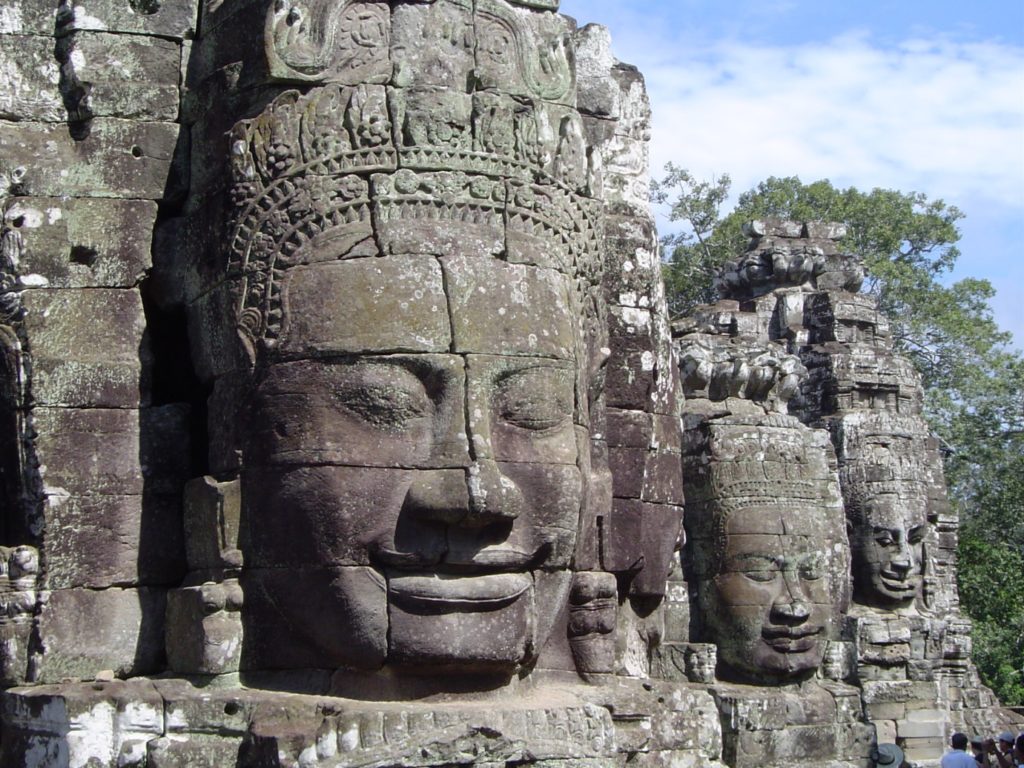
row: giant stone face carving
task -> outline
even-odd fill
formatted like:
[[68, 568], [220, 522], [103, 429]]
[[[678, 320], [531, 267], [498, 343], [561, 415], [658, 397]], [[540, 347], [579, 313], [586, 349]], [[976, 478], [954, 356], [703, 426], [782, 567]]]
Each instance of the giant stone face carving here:
[[[927, 514], [925, 501], [919, 494], [903, 495], [896, 493], [878, 494], [863, 501], [857, 514], [863, 517], [851, 529], [851, 545], [854, 561], [854, 576], [855, 594], [861, 602], [896, 607], [909, 604], [919, 595], [923, 580], [924, 544], [927, 528]], [[912, 491], [915, 484], [908, 483], [905, 490]]]
[[853, 560], [854, 595], [859, 603], [887, 609], [907, 608], [921, 596], [926, 564], [926, 546], [930, 537], [928, 477], [925, 468], [938, 466], [938, 455], [930, 451], [927, 427], [918, 419], [881, 414], [857, 414], [846, 419], [840, 433], [845, 454], [841, 474]]
[[[574, 420], [577, 369], [573, 357], [574, 330], [565, 318], [566, 284], [559, 274], [503, 263], [485, 254], [473, 260], [399, 256], [371, 257], [293, 270], [283, 289], [293, 312], [331, 310], [331, 322], [294, 322], [281, 339], [280, 350], [302, 349], [300, 358], [271, 362], [259, 376], [247, 422], [242, 489], [249, 533], [248, 564], [267, 573], [250, 599], [268, 599], [299, 584], [322, 605], [344, 606], [344, 620], [357, 644], [331, 621], [309, 622], [307, 602], [286, 600], [281, 609], [327, 665], [373, 669], [387, 661], [393, 665], [451, 664], [463, 669], [512, 669], [535, 655], [565, 598], [582, 497], [582, 477], [576, 440], [585, 437]], [[465, 291], [452, 297], [451, 318], [458, 329], [490, 324], [494, 314], [518, 315], [516, 293], [539, 296], [525, 328], [537, 334], [506, 333], [479, 341], [451, 342], [442, 278]], [[341, 317], [359, 280], [349, 274], [367, 271], [387, 287], [361, 317]], [[403, 305], [427, 301], [434, 328], [400, 325]], [[281, 585], [283, 570], [293, 574], [289, 584]], [[360, 343], [348, 342], [355, 326]]]
[[827, 567], [829, 542], [821, 541], [814, 508], [764, 506], [735, 510], [724, 521], [722, 562], [718, 573], [701, 592], [701, 606], [711, 631], [723, 645], [723, 659], [733, 670], [756, 677], [763, 674], [786, 677], [816, 669], [821, 661], [832, 620], [832, 608]]
[[[565, 627], [553, 638], [552, 630], [567, 608], [574, 556], [591, 473], [588, 424], [601, 393], [592, 376], [607, 354], [600, 286], [601, 259], [595, 218], [601, 206], [589, 198], [587, 161], [579, 115], [569, 108], [490, 93], [467, 94], [446, 81], [447, 89], [332, 85], [282, 94], [256, 117], [239, 123], [231, 134], [233, 216], [228, 287], [249, 373], [219, 418], [237, 421], [242, 507], [245, 667], [253, 669], [318, 669], [505, 678], [534, 664], [550, 639], [569, 658]], [[446, 4], [447, 11], [467, 15], [460, 4]]]
[[801, 679], [816, 671], [848, 598], [845, 584], [848, 553], [842, 533], [838, 486], [824, 433], [809, 430], [787, 416], [749, 418], [727, 418], [705, 425], [700, 448], [685, 461], [689, 495], [686, 522], [697, 592], [702, 639], [718, 645], [719, 673], [724, 677], [752, 683]]

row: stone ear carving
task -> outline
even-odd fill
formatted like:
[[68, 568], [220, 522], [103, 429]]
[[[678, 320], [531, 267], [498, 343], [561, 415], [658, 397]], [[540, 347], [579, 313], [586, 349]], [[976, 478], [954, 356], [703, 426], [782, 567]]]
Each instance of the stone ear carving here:
[[265, 47], [269, 73], [272, 79], [289, 82], [337, 82], [347, 84], [387, 82], [391, 74], [390, 53], [390, 8], [387, 2], [356, 0], [276, 0], [267, 17], [265, 32]]

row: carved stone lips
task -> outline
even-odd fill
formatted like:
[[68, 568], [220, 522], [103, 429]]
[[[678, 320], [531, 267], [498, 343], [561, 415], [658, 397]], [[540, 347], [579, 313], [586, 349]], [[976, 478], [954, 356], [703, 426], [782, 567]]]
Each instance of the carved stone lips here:
[[532, 577], [523, 573], [504, 573], [472, 576], [471, 575], [436, 574], [413, 574], [391, 575], [388, 579], [388, 598], [407, 607], [445, 611], [460, 607], [474, 609], [496, 609], [512, 603], [528, 591], [533, 585]]
[[762, 637], [768, 645], [778, 652], [783, 653], [802, 653], [813, 649], [817, 643], [818, 638], [822, 631], [822, 627], [780, 627], [778, 628], [768, 628], [762, 631]]
[[537, 562], [544, 559], [549, 551], [547, 545], [543, 545], [535, 552], [526, 552], [506, 546], [492, 546], [462, 553], [442, 552], [427, 554], [416, 552], [404, 552], [382, 547], [377, 548], [373, 553], [377, 562], [386, 567], [411, 570], [421, 570], [442, 564], [455, 570], [462, 569], [500, 571], [524, 571], [532, 569]]
[[880, 573], [880, 579], [882, 584], [887, 590], [897, 593], [911, 593], [916, 591], [917, 587], [917, 580], [913, 578], [904, 578], [894, 574]]

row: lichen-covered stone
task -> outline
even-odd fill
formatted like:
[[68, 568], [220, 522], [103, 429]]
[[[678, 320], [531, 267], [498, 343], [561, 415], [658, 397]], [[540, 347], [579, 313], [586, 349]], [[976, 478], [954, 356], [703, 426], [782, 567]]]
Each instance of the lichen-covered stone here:
[[82, 120], [97, 117], [114, 117], [137, 120], [174, 121], [178, 115], [180, 96], [181, 47], [179, 43], [153, 37], [85, 31], [75, 31], [58, 41], [56, 53], [61, 63], [60, 89], [72, 120]]
[[26, 244], [19, 268], [23, 282], [57, 288], [83, 288], [87, 287], [130, 288], [139, 284], [151, 266], [151, 246], [158, 205], [152, 201], [97, 198], [23, 197], [9, 200], [4, 217], [6, 225], [20, 230]]
[[116, 676], [126, 678], [158, 672], [163, 664], [163, 639], [166, 590], [143, 587], [126, 589], [114, 588], [99, 590], [74, 588], [54, 590], [49, 595], [39, 614], [38, 629], [43, 657], [38, 663], [37, 683], [58, 683], [67, 678], [89, 680], [104, 670], [112, 670]]
[[21, 195], [42, 196], [86, 196], [131, 198], [158, 200], [167, 195], [179, 129], [174, 123], [129, 121], [102, 117], [91, 122], [87, 136], [77, 141], [70, 135], [67, 126], [57, 124], [0, 122], [0, 178], [14, 179], [3, 191]]
[[[86, 408], [136, 408], [145, 403], [146, 395], [141, 382], [142, 369], [148, 355], [144, 335], [146, 326], [141, 297], [136, 289], [31, 289], [23, 294], [26, 328], [32, 339], [35, 378], [33, 394], [38, 405]], [[86, 335], [80, 331], [84, 325], [91, 330]]]
[[47, 37], [17, 34], [3, 34], [4, 21], [11, 22], [12, 16], [20, 12], [16, 5], [0, 11], [0, 76], [6, 85], [0, 95], [0, 120], [56, 122], [67, 119], [67, 113], [59, 87], [60, 79], [60, 66], [53, 54], [54, 41]]
[[[56, 13], [59, 33], [78, 31], [98, 31], [180, 39], [194, 36], [199, 16], [199, 0], [127, 0], [123, 2], [112, 2], [108, 0], [81, 0], [77, 3], [62, 3]], [[46, 32], [53, 33], [52, 25]]]

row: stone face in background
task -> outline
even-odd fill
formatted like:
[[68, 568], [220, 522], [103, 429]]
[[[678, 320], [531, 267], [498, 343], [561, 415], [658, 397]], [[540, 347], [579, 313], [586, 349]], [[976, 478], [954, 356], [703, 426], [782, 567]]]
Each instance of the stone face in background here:
[[[994, 733], [1018, 718], [996, 707], [991, 693], [980, 685], [963, 643], [970, 623], [959, 615], [953, 569], [956, 521], [949, 507], [938, 449], [923, 418], [920, 379], [909, 362], [895, 353], [888, 322], [870, 298], [855, 293], [864, 274], [855, 257], [841, 251], [842, 226], [769, 220], [749, 224], [749, 251], [725, 267], [719, 286], [724, 299], [674, 324], [685, 392], [689, 398], [684, 413], [683, 447], [700, 447], [706, 430], [741, 413], [756, 423], [788, 412], [811, 426], [819, 442], [827, 433], [833, 445], [849, 534], [853, 602], [844, 613], [840, 633], [826, 651], [822, 675], [835, 681], [858, 681], [860, 704], [876, 727], [878, 739], [898, 742], [912, 760], [931, 761], [941, 756], [951, 729]], [[794, 747], [759, 738], [756, 749], [726, 735], [726, 758], [744, 765], [746, 749], [752, 764], [812, 750], [810, 742]], [[697, 482], [687, 482], [687, 526], [696, 548], [709, 529], [695, 521], [695, 511], [722, 493], [721, 483], [712, 482], [706, 495]], [[752, 486], [776, 498], [768, 454], [779, 447], [779, 440], [769, 440], [758, 450], [766, 471]], [[697, 459], [686, 466], [696, 479], [714, 475], [714, 451], [709, 465]], [[720, 453], [733, 462], [742, 451], [742, 440], [720, 440]], [[796, 461], [782, 484], [808, 470], [806, 460]]]
[[848, 602], [849, 553], [846, 547], [834, 459], [823, 431], [813, 432], [791, 418], [777, 416], [756, 418], [721, 417], [694, 429], [684, 464], [688, 491], [687, 528], [689, 562], [700, 609], [698, 639], [718, 645], [719, 677], [757, 684], [808, 679], [821, 665], [828, 640], [838, 637], [838, 621]]

